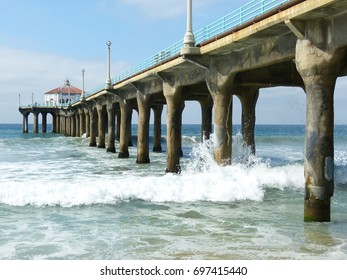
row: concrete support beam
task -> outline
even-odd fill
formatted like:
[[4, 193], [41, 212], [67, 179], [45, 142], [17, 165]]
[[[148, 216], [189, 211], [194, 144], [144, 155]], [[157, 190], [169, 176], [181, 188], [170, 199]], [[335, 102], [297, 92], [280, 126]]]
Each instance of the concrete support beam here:
[[107, 152], [114, 153], [116, 153], [115, 142], [115, 120], [116, 108], [115, 103], [111, 101], [107, 101], [107, 105], [108, 125], [108, 131], [107, 148]]
[[116, 111], [116, 138], [119, 142], [120, 138], [120, 132], [121, 128], [120, 130], [121, 124], [121, 111], [119, 107], [119, 105]]
[[70, 126], [71, 128], [70, 123], [70, 118], [68, 114], [66, 113], [67, 115], [65, 117], [65, 134], [66, 136], [70, 136]]
[[232, 154], [232, 91], [235, 75], [230, 70], [230, 65], [224, 60], [222, 58], [216, 59], [211, 58], [207, 73], [206, 83], [213, 99], [214, 105], [214, 158], [218, 164], [223, 165], [231, 164]]
[[75, 112], [73, 112], [71, 118], [70, 117], [71, 121], [71, 135], [72, 137], [76, 137], [77, 135], [77, 122], [75, 114]]
[[78, 110], [79, 114], [79, 136], [82, 136], [85, 132], [86, 134], [86, 120], [83, 108]]
[[68, 118], [65, 114], [64, 116], [64, 135], [67, 136], [68, 136]]
[[61, 113], [60, 120], [60, 133], [64, 135], [65, 135], [65, 116], [62, 114]]
[[85, 108], [84, 110], [85, 120], [85, 128], [86, 138], [89, 138], [90, 136], [90, 119], [89, 110]]
[[296, 58], [297, 68], [304, 81], [307, 97], [306, 120], [305, 153], [305, 189], [304, 220], [324, 222], [330, 221], [330, 206], [334, 188], [334, 107], [333, 98], [336, 79], [339, 72], [342, 68], [345, 58], [344, 52], [331, 48], [329, 30], [323, 21], [316, 21], [307, 23], [309, 39], [297, 40], [296, 51]]
[[149, 152], [149, 128], [150, 114], [151, 106], [150, 108], [151, 96], [149, 95], [145, 95], [138, 91], [137, 94], [137, 101], [139, 118], [138, 121], [138, 134], [137, 155], [137, 159], [136, 163], [141, 164], [150, 163]]
[[39, 113], [37, 112], [33, 112], [34, 118], [33, 132], [36, 133], [38, 133], [38, 125], [39, 127], [38, 121], [38, 117]]
[[259, 93], [259, 88], [249, 87], [245, 88], [243, 87], [237, 89], [237, 95], [241, 102], [242, 110], [242, 116], [241, 121], [242, 129], [243, 145], [246, 147], [250, 147], [252, 155], [254, 155], [256, 150], [254, 137], [255, 131], [256, 111], [256, 104], [258, 99]]
[[79, 129], [80, 123], [80, 116], [78, 110], [76, 110], [75, 115], [76, 129], [75, 127], [76, 133], [75, 137], [80, 137], [80, 127]]
[[97, 107], [98, 121], [98, 148], [106, 148], [105, 139], [105, 135], [106, 131], [105, 128], [106, 106], [101, 104], [97, 104], [96, 109]]
[[212, 132], [212, 118], [213, 104], [213, 100], [212, 98], [209, 94], [208, 96], [200, 98], [199, 101], [201, 108], [202, 123], [201, 130], [201, 137], [202, 141], [209, 139], [210, 139], [210, 135]]
[[29, 113], [22, 113], [23, 117], [23, 121], [22, 126], [23, 133], [28, 133], [28, 119]]
[[181, 140], [182, 114], [184, 106], [184, 101], [182, 95], [182, 86], [172, 84], [164, 81], [163, 84], [163, 90], [164, 96], [166, 100], [167, 106], [167, 159], [166, 172], [175, 173], [180, 173]]
[[96, 141], [97, 129], [97, 112], [95, 106], [91, 105], [89, 108], [90, 126], [90, 141], [89, 146], [92, 147], [96, 147], [97, 145]]
[[129, 123], [130, 121], [129, 126], [129, 132], [128, 145], [129, 147], [133, 147], [132, 136], [132, 118], [133, 110], [130, 110]]
[[41, 113], [42, 117], [42, 133], [46, 133], [47, 131], [47, 113], [45, 112], [43, 112]]
[[226, 165], [231, 164], [232, 154], [232, 99], [232, 95], [226, 91], [219, 94], [212, 95], [214, 96], [214, 133], [215, 137], [214, 146], [214, 157], [217, 163], [221, 165]]
[[163, 105], [156, 105], [151, 107], [154, 113], [154, 129], [153, 152], [157, 152], [158, 153], [162, 152], [161, 139], [161, 118], [163, 109]]
[[67, 126], [68, 130], [68, 134], [67, 136], [71, 137], [72, 135], [72, 120], [71, 113], [68, 113], [68, 128]]
[[[55, 133], [60, 133], [60, 116], [58, 112], [54, 112], [56, 113], [52, 113], [52, 132]], [[53, 132], [53, 128], [55, 129]], [[55, 123], [55, 128], [54, 126]], [[55, 119], [54, 117], [55, 115]]]
[[129, 141], [131, 133], [131, 123], [132, 109], [130, 104], [128, 100], [123, 100], [119, 102], [120, 106], [121, 115], [120, 136], [120, 144], [118, 157], [121, 158], [129, 158]]

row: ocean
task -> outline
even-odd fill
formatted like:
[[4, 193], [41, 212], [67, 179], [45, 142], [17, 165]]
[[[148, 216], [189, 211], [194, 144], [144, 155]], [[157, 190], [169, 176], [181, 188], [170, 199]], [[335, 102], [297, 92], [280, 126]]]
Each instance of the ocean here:
[[[304, 187], [304, 139], [305, 127], [298, 125], [256, 125], [256, 155], [248, 159], [249, 151], [243, 147], [240, 126], [234, 126], [233, 145], [233, 166], [220, 167], [214, 163], [212, 154], [213, 140], [200, 143], [200, 125], [184, 125], [182, 129], [183, 156], [181, 160], [181, 175], [165, 174], [166, 153], [150, 153], [151, 164], [136, 165], [136, 125], [133, 126], [133, 145], [129, 159], [118, 159], [117, 154], [106, 153], [105, 149], [89, 147], [89, 140], [84, 137], [73, 138], [51, 133], [44, 134], [22, 133], [21, 125], [0, 124], [0, 260], [50, 259], [61, 260], [219, 260], [231, 259], [250, 260], [322, 260], [347, 260], [347, 126], [335, 126], [335, 191], [331, 207], [332, 222], [326, 223], [303, 223]], [[162, 146], [165, 151], [166, 126], [163, 126]]]

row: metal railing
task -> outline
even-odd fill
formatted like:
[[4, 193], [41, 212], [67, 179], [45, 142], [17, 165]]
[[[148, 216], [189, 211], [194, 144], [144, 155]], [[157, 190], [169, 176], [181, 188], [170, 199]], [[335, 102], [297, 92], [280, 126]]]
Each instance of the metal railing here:
[[288, 2], [291, 0], [253, 0], [245, 5], [214, 22], [195, 32], [196, 44], [201, 44], [201, 43], [219, 35], [226, 32], [251, 20], [269, 11], [286, 2]]
[[[19, 107], [22, 109], [42, 108], [65, 108], [69, 107], [70, 104], [63, 104], [57, 105], [49, 104], [49, 105], [45, 103], [43, 104], [38, 103], [34, 103], [32, 104], [24, 104], [26, 105], [21, 104]], [[77, 100], [73, 100], [71, 103], [71, 104], [79, 101]]]
[[[198, 45], [221, 34], [233, 29], [277, 7], [282, 4], [291, 1], [289, 0], [253, 0], [238, 9], [230, 13], [216, 21], [195, 32], [196, 45]], [[180, 54], [180, 51], [183, 46], [183, 39], [182, 39], [169, 47], [157, 53], [153, 56], [114, 77], [111, 81], [112, 84], [116, 84], [157, 65]], [[105, 89], [105, 83], [103, 83], [93, 89], [85, 94], [85, 98]], [[79, 100], [74, 101], [78, 102]]]

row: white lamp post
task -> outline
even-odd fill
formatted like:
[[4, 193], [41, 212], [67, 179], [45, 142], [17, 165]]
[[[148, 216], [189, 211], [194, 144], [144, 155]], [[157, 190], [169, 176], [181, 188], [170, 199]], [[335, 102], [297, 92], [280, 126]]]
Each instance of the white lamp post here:
[[186, 32], [184, 36], [183, 47], [181, 50], [181, 53], [182, 55], [187, 54], [199, 54], [199, 48], [195, 47], [195, 37], [193, 33], [192, 22], [192, 0], [187, 0], [187, 27]]
[[107, 41], [106, 44], [108, 47], [108, 51], [107, 68], [107, 72], [106, 85], [106, 89], [110, 87], [111, 87], [110, 69], [110, 51], [111, 41]]
[[84, 84], [84, 77], [85, 69], [83, 69], [81, 70], [82, 74], [82, 91], [81, 98], [79, 99], [84, 100], [85, 99], [85, 95]]

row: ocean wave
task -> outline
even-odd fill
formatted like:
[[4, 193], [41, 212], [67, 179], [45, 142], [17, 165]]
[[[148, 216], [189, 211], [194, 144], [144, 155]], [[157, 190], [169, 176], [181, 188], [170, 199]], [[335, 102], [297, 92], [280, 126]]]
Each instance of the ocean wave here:
[[[303, 164], [295, 164], [273, 167], [268, 163], [251, 156], [246, 161], [247, 148], [244, 153], [238, 153], [238, 161], [232, 165], [222, 167], [217, 165], [213, 159], [211, 148], [207, 143], [196, 144], [191, 155], [182, 165], [183, 170], [181, 175], [168, 174], [160, 176], [146, 173], [136, 174], [132, 171], [117, 177], [112, 172], [103, 174], [102, 170], [98, 174], [81, 170], [69, 176], [55, 172], [39, 176], [40, 171], [30, 180], [25, 179], [31, 177], [29, 173], [37, 171], [39, 166], [33, 166], [27, 170], [22, 170], [26, 176], [12, 181], [5, 177], [0, 178], [0, 203], [16, 206], [34, 205], [39, 207], [44, 206], [59, 206], [66, 207], [97, 204], [114, 204], [135, 199], [154, 202], [173, 202], [180, 203], [200, 201], [229, 202], [245, 200], [260, 201], [264, 198], [265, 193], [268, 188], [276, 188], [282, 190], [286, 188], [297, 189], [303, 189]], [[91, 164], [90, 169], [96, 169]], [[235, 145], [241, 145], [237, 141]], [[10, 173], [14, 173], [14, 169]]]
[[[47, 206], [58, 206], [67, 207], [98, 204], [113, 204], [136, 199], [153, 202], [171, 202], [180, 203], [200, 201], [223, 202], [229, 202], [249, 200], [254, 201], [262, 201], [268, 189], [304, 191], [304, 170], [303, 161], [295, 161], [280, 165], [272, 163], [271, 159], [266, 159], [252, 155], [249, 148], [244, 146], [240, 135], [233, 136], [233, 164], [229, 166], [218, 166], [213, 157], [213, 134], [211, 139], [202, 143], [198, 141], [194, 143], [190, 156], [182, 160], [182, 174], [178, 175], [169, 174], [161, 175], [157, 172], [149, 171], [153, 166], [145, 167], [133, 164], [131, 160], [116, 161], [112, 155], [103, 153], [96, 149], [84, 149], [85, 157], [77, 157], [69, 161], [71, 172], [64, 168], [66, 155], [58, 160], [54, 157], [18, 167], [16, 163], [7, 163], [3, 168], [4, 172], [0, 176], [0, 203], [16, 206], [34, 205], [38, 207]], [[347, 185], [347, 152], [335, 152], [335, 184], [340, 185]], [[155, 159], [165, 166], [165, 154]], [[66, 149], [61, 145], [55, 149]], [[67, 155], [71, 152], [77, 153], [73, 148]], [[135, 166], [140, 172], [134, 172]]]

